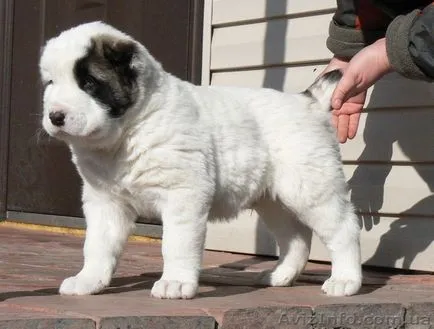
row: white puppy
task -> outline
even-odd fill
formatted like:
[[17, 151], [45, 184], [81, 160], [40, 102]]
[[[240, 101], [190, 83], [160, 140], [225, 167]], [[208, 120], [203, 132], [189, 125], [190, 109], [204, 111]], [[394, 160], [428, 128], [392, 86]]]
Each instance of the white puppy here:
[[262, 283], [274, 286], [291, 285], [306, 265], [310, 249], [312, 230], [319, 236], [332, 255], [332, 273], [321, 289], [329, 295], [341, 296], [355, 294], [361, 286], [361, 274], [358, 220], [349, 201], [337, 143], [329, 112], [331, 94], [341, 75], [337, 70], [327, 74], [303, 93], [292, 95], [265, 89], [198, 87], [169, 75], [143, 46], [129, 36], [100, 21], [75, 27], [48, 41], [40, 61], [40, 71], [45, 85], [43, 126], [49, 134], [66, 142], [71, 149], [72, 158], [83, 180], [83, 208], [87, 224], [83, 268], [77, 275], [66, 279], [59, 288], [62, 295], [80, 295], [98, 293], [109, 285], [125, 243], [138, 217], [161, 217], [163, 224], [162, 252], [164, 260], [163, 276], [152, 287], [152, 295], [161, 298], [193, 298], [197, 292], [207, 221], [234, 218], [243, 208], [255, 209], [274, 234], [280, 248], [280, 259], [275, 268], [262, 276]]

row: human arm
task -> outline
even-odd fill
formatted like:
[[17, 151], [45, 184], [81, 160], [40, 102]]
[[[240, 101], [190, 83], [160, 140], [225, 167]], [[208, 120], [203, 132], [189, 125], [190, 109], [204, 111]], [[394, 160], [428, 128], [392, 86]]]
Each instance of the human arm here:
[[[434, 67], [434, 33], [433, 29], [434, 15], [434, 4], [429, 5], [422, 11], [416, 10], [407, 15], [397, 16], [388, 27], [383, 37], [366, 47], [362, 41], [365, 35], [367, 39], [382, 35], [381, 31], [388, 22], [386, 17], [376, 11], [368, 18], [356, 15], [356, 11], [351, 12], [351, 1], [339, 1], [337, 12], [330, 26], [330, 35], [327, 42], [328, 47], [336, 54], [326, 69], [330, 70], [336, 63], [338, 56], [348, 56], [340, 64], [344, 74], [332, 97], [333, 120], [337, 129], [340, 142], [344, 142], [349, 138], [353, 138], [357, 131], [358, 123], [366, 96], [366, 90], [387, 73], [394, 70], [409, 78], [428, 80], [432, 80]], [[360, 12], [361, 7], [358, 14], [365, 14], [369, 12], [366, 8]], [[365, 30], [362, 29], [362, 22], [364, 22]], [[348, 24], [343, 26], [338, 24]]]
[[337, 68], [341, 69], [345, 76], [339, 84], [336, 93], [346, 101], [338, 100], [342, 103], [333, 106], [333, 123], [337, 129], [338, 140], [343, 143], [349, 138], [352, 139], [356, 134], [360, 117], [366, 97], [366, 90], [363, 90], [356, 94], [347, 95], [348, 91], [355, 84], [356, 76], [354, 62], [349, 61], [358, 53], [364, 49], [369, 43], [385, 36], [387, 26], [390, 22], [390, 18], [368, 1], [359, 2], [357, 6], [355, 1], [351, 0], [337, 0], [337, 9], [329, 27], [329, 36], [327, 40], [327, 46], [334, 54], [334, 56], [325, 70], [325, 72]]
[[397, 16], [388, 27], [386, 35], [386, 43], [387, 55], [393, 69], [402, 75], [410, 79], [425, 80], [430, 81], [434, 80], [434, 2], [422, 10], [416, 9], [406, 15]]

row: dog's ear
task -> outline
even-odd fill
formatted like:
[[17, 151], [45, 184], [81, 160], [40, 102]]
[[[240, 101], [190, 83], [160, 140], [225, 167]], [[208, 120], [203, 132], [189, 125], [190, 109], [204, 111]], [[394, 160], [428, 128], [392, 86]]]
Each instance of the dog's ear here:
[[130, 65], [132, 58], [137, 50], [136, 44], [130, 40], [126, 40], [116, 39], [111, 38], [103, 41], [102, 46], [103, 54], [106, 59], [115, 66], [120, 66], [125, 67]]

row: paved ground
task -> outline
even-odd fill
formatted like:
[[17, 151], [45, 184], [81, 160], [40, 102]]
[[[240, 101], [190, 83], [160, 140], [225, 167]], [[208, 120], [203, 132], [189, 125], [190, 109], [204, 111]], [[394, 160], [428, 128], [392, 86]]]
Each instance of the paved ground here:
[[274, 259], [219, 252], [206, 251], [199, 297], [186, 301], [152, 299], [149, 295], [153, 283], [161, 273], [162, 264], [159, 241], [129, 242], [111, 286], [102, 295], [78, 297], [58, 296], [57, 289], [63, 278], [75, 274], [81, 267], [83, 238], [78, 236], [17, 228], [0, 225], [0, 328], [107, 328], [120, 329], [157, 328], [222, 328], [397, 328], [406, 321], [406, 328], [434, 329], [434, 276], [429, 274], [408, 274], [396, 272], [382, 272], [366, 268], [363, 291], [357, 296], [342, 298], [330, 298], [320, 293], [320, 285], [328, 276], [330, 269], [327, 264], [310, 263], [294, 288], [266, 288], [254, 286], [253, 282], [259, 271], [272, 267]]

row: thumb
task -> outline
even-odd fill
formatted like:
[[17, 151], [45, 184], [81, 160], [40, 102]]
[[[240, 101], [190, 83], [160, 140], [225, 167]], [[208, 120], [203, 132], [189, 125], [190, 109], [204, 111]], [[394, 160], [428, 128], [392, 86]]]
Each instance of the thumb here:
[[332, 96], [332, 100], [331, 104], [333, 109], [337, 110], [341, 108], [343, 104], [349, 97], [356, 85], [355, 81], [350, 76], [346, 75], [344, 75], [336, 87], [334, 92]]

